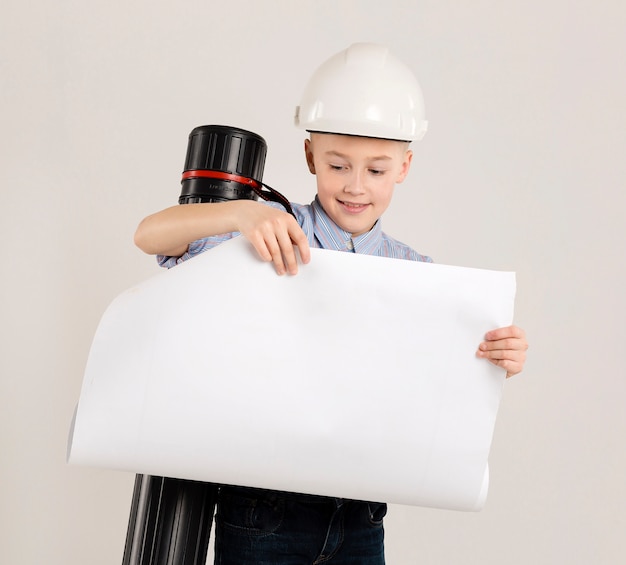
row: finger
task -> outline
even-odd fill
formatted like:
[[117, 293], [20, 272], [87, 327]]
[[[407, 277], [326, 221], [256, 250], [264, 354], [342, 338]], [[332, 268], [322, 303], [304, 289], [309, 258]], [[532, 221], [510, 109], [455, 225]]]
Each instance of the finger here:
[[268, 262], [272, 261], [272, 255], [266, 243], [265, 239], [262, 235], [258, 234], [251, 234], [247, 236], [247, 237], [259, 256], [262, 260]]
[[492, 364], [506, 370], [506, 379], [519, 373], [523, 370], [524, 360], [507, 358], [490, 358], [485, 354], [479, 351], [478, 356], [485, 358]]
[[491, 363], [497, 366], [502, 369], [506, 370], [506, 378], [509, 378], [515, 375], [520, 373], [522, 371], [523, 365], [510, 360], [490, 360]]
[[273, 263], [277, 274], [281, 275], [285, 274], [286, 270], [285, 264], [283, 259], [283, 255], [280, 244], [277, 239], [277, 236], [273, 234], [269, 234], [265, 240], [265, 244], [270, 255], [270, 259]]
[[289, 274], [294, 275], [298, 273], [298, 263], [294, 245], [290, 236], [289, 233], [286, 232], [276, 236], [281, 250], [283, 263], [284, 263], [286, 270]]
[[293, 230], [290, 230], [290, 237], [293, 244], [298, 250], [302, 263], [305, 264], [309, 263], [310, 259], [310, 248], [309, 244], [308, 239], [305, 234], [302, 230], [298, 224]]
[[277, 237], [282, 253], [287, 272], [292, 275], [298, 274], [298, 257], [295, 251], [297, 247], [302, 263], [308, 263], [310, 260], [310, 249], [308, 240], [302, 229], [296, 221], [290, 218], [290, 222], [286, 232], [278, 232]]
[[515, 350], [524, 351], [528, 349], [528, 345], [526, 341], [518, 338], [507, 338], [494, 341], [484, 341], [479, 345], [479, 349], [483, 351], [498, 350]]
[[485, 336], [485, 340], [490, 341], [511, 338], [515, 338], [525, 340], [525, 332], [520, 328], [516, 326], [512, 325], [511, 326], [495, 329], [487, 332]]
[[510, 375], [508, 376], [521, 372], [525, 363], [526, 357], [525, 351], [500, 350], [488, 351], [484, 351], [478, 350], [477, 356], [488, 360], [492, 363], [500, 367], [505, 368]]
[[485, 348], [481, 347], [478, 348], [478, 355], [487, 359], [524, 359], [526, 356], [526, 350], [508, 347], [497, 348], [493, 347], [494, 343], [487, 343]]

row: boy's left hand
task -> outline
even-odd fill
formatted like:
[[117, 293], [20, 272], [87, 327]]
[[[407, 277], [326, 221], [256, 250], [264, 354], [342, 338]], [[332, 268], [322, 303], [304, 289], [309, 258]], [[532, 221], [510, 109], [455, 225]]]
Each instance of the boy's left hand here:
[[485, 336], [485, 341], [480, 344], [477, 353], [478, 357], [487, 359], [492, 363], [507, 370], [506, 377], [508, 378], [521, 372], [523, 368], [526, 358], [526, 352], [528, 348], [525, 333], [522, 329], [515, 326], [511, 326], [489, 331]]

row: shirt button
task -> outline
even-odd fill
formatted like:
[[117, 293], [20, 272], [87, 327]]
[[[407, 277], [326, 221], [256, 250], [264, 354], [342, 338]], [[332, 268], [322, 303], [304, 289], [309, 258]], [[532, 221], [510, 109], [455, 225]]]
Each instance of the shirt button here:
[[351, 239], [347, 241], [346, 244], [347, 249], [352, 251], [354, 249], [354, 245], [352, 240]]

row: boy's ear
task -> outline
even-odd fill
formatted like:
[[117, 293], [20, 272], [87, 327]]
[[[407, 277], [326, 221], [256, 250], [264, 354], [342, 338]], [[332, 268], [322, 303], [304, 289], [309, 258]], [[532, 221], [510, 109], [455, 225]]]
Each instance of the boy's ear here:
[[400, 172], [397, 178], [396, 183], [400, 183], [404, 181], [404, 180], [408, 174], [412, 160], [413, 154], [412, 150], [408, 149], [407, 148], [401, 168]]
[[316, 174], [315, 169], [313, 154], [311, 146], [311, 139], [305, 139], [304, 146], [307, 165], [311, 174]]

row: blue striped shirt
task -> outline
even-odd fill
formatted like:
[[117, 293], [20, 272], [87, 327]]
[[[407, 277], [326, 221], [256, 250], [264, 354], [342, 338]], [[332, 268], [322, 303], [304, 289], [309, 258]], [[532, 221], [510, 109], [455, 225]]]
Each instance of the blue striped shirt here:
[[[309, 205], [292, 204], [292, 208], [296, 217], [306, 236], [311, 247], [370, 255], [425, 262], [432, 262], [432, 258], [418, 253], [408, 246], [388, 236], [382, 231], [380, 218], [370, 231], [356, 237], [343, 230], [333, 222], [325, 212], [317, 198]], [[157, 256], [157, 260], [161, 266], [169, 268], [196, 255], [214, 247], [227, 240], [239, 235], [239, 231], [203, 238], [191, 243], [186, 253], [180, 257]], [[283, 209], [280, 204], [268, 202], [268, 205]]]

